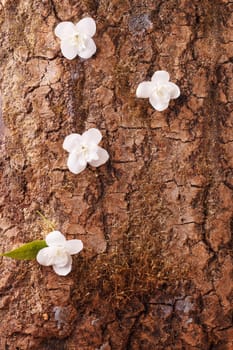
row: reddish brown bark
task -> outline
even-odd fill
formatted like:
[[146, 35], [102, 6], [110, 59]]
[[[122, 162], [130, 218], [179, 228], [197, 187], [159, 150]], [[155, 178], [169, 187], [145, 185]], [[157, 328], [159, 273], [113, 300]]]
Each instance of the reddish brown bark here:
[[[1, 49], [0, 54], [2, 115], [1, 124], [1, 218], [1, 251], [6, 251], [34, 239], [41, 239], [49, 230], [36, 213], [38, 209], [48, 218], [69, 238], [83, 239], [85, 250], [74, 259], [73, 271], [68, 277], [59, 277], [49, 268], [40, 267], [36, 262], [19, 262], [1, 257], [0, 304], [0, 350], [33, 349], [123, 350], [202, 349], [229, 350], [233, 348], [232, 307], [232, 235], [233, 231], [232, 196], [233, 149], [232, 122], [233, 93], [232, 82], [232, 52], [233, 2], [223, 0], [183, 0], [81, 1], [63, 0], [1, 0]], [[67, 154], [62, 148], [64, 137], [72, 132], [82, 132], [91, 127], [98, 127], [104, 135], [103, 144], [110, 154], [110, 162], [97, 169], [89, 168], [79, 175], [72, 175], [66, 167]], [[96, 42], [98, 50], [94, 57], [85, 61], [78, 58], [70, 62], [61, 55], [58, 41], [54, 35], [54, 25], [65, 20], [77, 21], [87, 15], [92, 16], [97, 24]], [[135, 99], [135, 90], [140, 82], [149, 79], [157, 69], [169, 70], [172, 80], [181, 87], [181, 97], [171, 103], [165, 112], [155, 112], [146, 100]]]

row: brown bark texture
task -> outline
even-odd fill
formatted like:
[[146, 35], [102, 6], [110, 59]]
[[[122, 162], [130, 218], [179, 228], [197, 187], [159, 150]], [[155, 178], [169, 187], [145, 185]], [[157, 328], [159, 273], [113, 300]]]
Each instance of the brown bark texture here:
[[[66, 277], [56, 275], [50, 267], [43, 267], [35, 261], [19, 261], [1, 257], [0, 300], [0, 350], [161, 350], [202, 349], [233, 350], [233, 284], [232, 244], [233, 226], [232, 198], [233, 190], [233, 114], [233, 46], [233, 1], [222, 0], [2, 0], [0, 7], [0, 68], [1, 113], [0, 134], [0, 194], [0, 232], [1, 252], [8, 251], [30, 241], [43, 238], [51, 230], [36, 212], [42, 212], [69, 239], [83, 239], [85, 249], [74, 258], [72, 272]], [[102, 146], [110, 153], [110, 161], [99, 168], [88, 168], [78, 176], [67, 170], [67, 154], [62, 147], [64, 137], [73, 132], [81, 133], [92, 127], [99, 128], [103, 135]], [[59, 22], [67, 20], [75, 22], [86, 16], [96, 19], [97, 31], [94, 38], [98, 49], [91, 59], [83, 60], [78, 57], [71, 62], [62, 56], [59, 41], [54, 34], [54, 28]], [[171, 80], [181, 88], [181, 97], [171, 102], [169, 108], [163, 112], [156, 112], [146, 99], [136, 99], [135, 92], [139, 83], [150, 79], [153, 73], [158, 69], [168, 70]]]

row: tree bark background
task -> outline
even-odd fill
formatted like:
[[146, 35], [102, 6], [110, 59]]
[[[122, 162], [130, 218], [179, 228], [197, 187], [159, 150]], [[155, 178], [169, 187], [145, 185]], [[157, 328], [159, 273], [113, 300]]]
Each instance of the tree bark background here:
[[[102, 0], [98, 1], [82, 0], [2, 0], [0, 10], [1, 121], [0, 125], [1, 149], [0, 161], [1, 171], [0, 189], [1, 193], [0, 235], [1, 251], [7, 251], [31, 240], [40, 239], [50, 231], [35, 212], [39, 210], [69, 238], [83, 239], [85, 250], [74, 261], [72, 273], [66, 277], [57, 277], [50, 267], [46, 268], [34, 262], [21, 262], [1, 257], [0, 302], [0, 350], [30, 349], [43, 350], [118, 350], [206, 349], [233, 350], [232, 305], [233, 293], [232, 235], [233, 231], [232, 194], [233, 152], [232, 117], [233, 99], [232, 56], [233, 2], [224, 0]], [[62, 148], [64, 137], [72, 132], [80, 133], [91, 127], [98, 127], [104, 135], [102, 144], [110, 153], [110, 162], [99, 168], [88, 168], [79, 175], [72, 175], [66, 167], [67, 154]], [[96, 20], [97, 32], [94, 38], [98, 49], [94, 57], [86, 61], [78, 58], [70, 61], [62, 57], [58, 41], [54, 34], [54, 27], [61, 21], [69, 20], [76, 22], [87, 14]], [[171, 103], [165, 112], [155, 112], [147, 100], [136, 99], [135, 92], [139, 83], [150, 78], [157, 69], [167, 70], [181, 89], [181, 97]]]

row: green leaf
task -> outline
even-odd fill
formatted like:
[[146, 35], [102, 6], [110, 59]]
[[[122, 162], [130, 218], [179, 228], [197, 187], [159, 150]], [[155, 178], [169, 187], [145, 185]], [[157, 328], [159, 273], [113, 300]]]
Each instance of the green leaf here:
[[12, 258], [19, 260], [32, 260], [36, 258], [38, 252], [43, 248], [47, 247], [45, 240], [36, 240], [25, 244], [21, 246], [20, 247], [8, 252], [0, 254], [0, 256], [4, 256]]

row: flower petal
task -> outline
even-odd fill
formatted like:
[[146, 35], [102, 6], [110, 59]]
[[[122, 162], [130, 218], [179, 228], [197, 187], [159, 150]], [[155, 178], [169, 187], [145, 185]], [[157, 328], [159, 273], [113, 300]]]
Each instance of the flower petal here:
[[151, 82], [143, 82], [139, 84], [136, 91], [136, 96], [140, 98], [148, 98], [150, 97], [152, 93], [154, 88], [154, 84]]
[[83, 248], [83, 242], [81, 240], [73, 239], [74, 240], [70, 240], [66, 241], [65, 248], [68, 252], [68, 253], [72, 255], [75, 254], [79, 253]]
[[102, 135], [100, 131], [98, 129], [94, 128], [90, 128], [89, 130], [85, 131], [82, 135], [82, 140], [86, 143], [98, 144], [101, 140], [102, 139]]
[[77, 174], [81, 173], [86, 167], [87, 163], [85, 160], [80, 164], [79, 160], [80, 156], [75, 152], [71, 152], [69, 155], [67, 165], [69, 169], [72, 173]]
[[166, 71], [161, 70], [157, 71], [153, 74], [152, 79], [153, 82], [156, 82], [156, 84], [163, 84], [168, 82], [170, 78], [169, 73]]
[[72, 268], [72, 260], [71, 256], [69, 256], [69, 260], [67, 264], [65, 266], [61, 266], [54, 264], [53, 267], [54, 270], [58, 275], [65, 276], [70, 273], [70, 272]]
[[46, 236], [45, 240], [48, 246], [63, 246], [65, 244], [66, 240], [65, 236], [59, 231], [52, 231]]
[[85, 40], [85, 48], [81, 48], [81, 50], [79, 46], [78, 50], [78, 54], [81, 58], [86, 59], [87, 59], [94, 55], [96, 51], [96, 46], [94, 40], [90, 38], [89, 38]]
[[74, 59], [78, 54], [78, 46], [73, 44], [68, 40], [67, 41], [66, 39], [61, 41], [61, 50], [64, 57], [70, 60]]
[[93, 160], [89, 162], [90, 165], [96, 167], [100, 166], [108, 161], [109, 157], [109, 155], [107, 151], [101, 147], [98, 146], [98, 150], [97, 153], [99, 158], [97, 159], [99, 160]]
[[87, 36], [92, 37], [96, 32], [96, 24], [94, 20], [95, 19], [89, 18], [91, 17], [87, 17], [82, 19], [76, 24], [76, 28], [78, 32]]
[[82, 136], [79, 134], [73, 133], [65, 137], [63, 144], [63, 147], [66, 151], [71, 152], [72, 152], [77, 145], [79, 145], [82, 139]]
[[169, 100], [165, 99], [158, 98], [158, 96], [156, 95], [154, 95], [150, 97], [149, 100], [151, 104], [154, 108], [154, 109], [158, 111], [162, 111], [166, 109], [167, 108], [169, 104]]
[[69, 258], [70, 256], [68, 252], [66, 251], [65, 247], [60, 248], [58, 247], [54, 248], [54, 252], [53, 265], [59, 266], [62, 267], [67, 265], [70, 259]]
[[58, 24], [55, 29], [55, 35], [61, 39], [65, 39], [73, 35], [76, 30], [75, 25], [71, 22], [66, 21]]
[[170, 94], [170, 98], [173, 99], [175, 99], [179, 97], [180, 95], [180, 91], [179, 87], [175, 84], [171, 82], [169, 82], [167, 83]]
[[52, 247], [48, 247], [41, 249], [37, 254], [36, 259], [38, 263], [44, 266], [49, 266], [53, 265], [53, 252], [54, 248]]
[[86, 156], [86, 160], [89, 164], [92, 161], [100, 159], [99, 158], [98, 153], [98, 149], [99, 147], [95, 144], [89, 144], [89, 148], [88, 146], [89, 151], [87, 155]]

